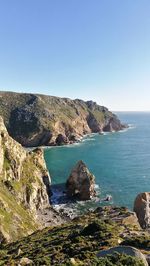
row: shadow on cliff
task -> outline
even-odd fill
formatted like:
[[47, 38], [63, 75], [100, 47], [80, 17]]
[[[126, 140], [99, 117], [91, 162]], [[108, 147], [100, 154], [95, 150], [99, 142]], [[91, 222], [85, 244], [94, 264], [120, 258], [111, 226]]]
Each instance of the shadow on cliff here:
[[59, 184], [53, 184], [51, 185], [51, 189], [52, 195], [50, 199], [50, 203], [53, 205], [58, 205], [62, 204], [75, 203], [76, 201], [76, 199], [72, 199], [68, 198], [67, 194], [66, 193], [66, 187], [65, 183], [61, 183]]

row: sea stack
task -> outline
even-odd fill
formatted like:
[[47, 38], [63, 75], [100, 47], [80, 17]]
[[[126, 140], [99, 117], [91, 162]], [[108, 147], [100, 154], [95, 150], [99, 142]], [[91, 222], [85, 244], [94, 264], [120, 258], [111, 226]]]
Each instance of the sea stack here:
[[67, 192], [67, 196], [71, 198], [74, 198], [80, 200], [87, 200], [92, 199], [90, 198], [96, 195], [96, 193], [94, 188], [95, 186], [95, 176], [91, 173], [90, 172], [83, 161], [81, 160], [80, 160], [73, 169], [66, 183]]

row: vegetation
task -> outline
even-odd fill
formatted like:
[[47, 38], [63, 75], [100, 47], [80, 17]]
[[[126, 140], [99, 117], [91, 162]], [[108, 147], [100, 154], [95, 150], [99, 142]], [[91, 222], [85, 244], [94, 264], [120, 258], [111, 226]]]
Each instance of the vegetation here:
[[115, 130], [119, 130], [123, 127], [120, 122], [115, 115], [109, 112], [107, 108], [97, 105], [96, 103], [91, 101], [87, 102], [80, 100], [72, 100], [65, 98], [54, 97], [34, 94], [27, 94], [7, 92], [0, 92], [0, 114], [4, 119], [8, 130], [11, 136], [23, 145], [28, 146], [48, 145], [56, 140], [56, 138], [60, 133], [64, 135], [69, 138], [71, 134], [75, 134], [76, 136], [80, 136], [86, 133], [94, 132], [98, 132], [107, 124], [109, 124], [110, 119], [113, 119], [115, 127]]
[[[124, 239], [123, 234], [126, 230], [129, 230], [129, 225], [123, 223], [124, 217], [129, 216], [128, 212], [121, 208], [104, 208], [103, 211], [98, 208], [95, 212], [91, 212], [85, 215], [75, 219], [70, 223], [51, 228], [46, 228], [41, 231], [37, 231], [31, 235], [11, 244], [3, 244], [1, 247], [1, 254], [0, 265], [17, 265], [22, 258], [27, 258], [32, 261], [31, 265], [59, 265], [63, 266], [76, 265], [92, 266], [96, 265], [105, 266], [120, 266], [124, 265], [128, 266], [144, 266], [143, 262], [135, 258], [129, 256], [116, 254], [109, 256], [106, 258], [97, 258], [96, 254], [100, 251], [123, 243]], [[118, 217], [118, 212], [120, 212], [121, 219], [119, 222], [114, 220]], [[135, 223], [132, 228], [135, 233]], [[113, 212], [113, 219], [109, 218]], [[130, 239], [132, 233], [130, 225]], [[128, 238], [129, 236], [126, 236], [126, 240]], [[141, 234], [144, 234], [143, 230]], [[140, 230], [138, 232], [140, 235]]]
[[35, 188], [43, 189], [45, 191], [45, 195], [47, 196], [44, 185], [42, 179], [43, 174], [46, 169], [44, 165], [44, 159], [38, 155], [37, 156], [37, 152], [27, 152], [22, 148], [20, 144], [15, 142], [12, 138], [10, 138], [2, 122], [1, 121], [0, 144], [0, 156], [1, 160], [0, 183], [0, 243], [6, 241], [14, 241], [22, 237], [31, 233], [39, 228], [39, 225], [36, 220], [33, 212], [38, 206], [39, 202], [35, 200], [35, 202], [31, 200], [33, 192]]

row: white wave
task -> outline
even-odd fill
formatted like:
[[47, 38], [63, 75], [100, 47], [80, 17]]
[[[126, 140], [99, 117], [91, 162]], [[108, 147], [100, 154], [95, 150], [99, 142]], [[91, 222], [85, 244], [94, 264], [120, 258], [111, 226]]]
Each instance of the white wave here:
[[126, 128], [122, 130], [119, 131], [119, 133], [123, 133], [128, 131], [128, 130], [136, 128], [136, 126], [132, 124], [128, 124], [128, 128]]
[[[65, 148], [72, 148], [72, 147], [81, 146], [83, 143], [82, 143], [83, 141], [80, 142], [76, 142], [72, 144], [68, 144], [68, 145], [63, 146], [63, 147], [65, 147]], [[61, 146], [62, 147], [62, 146]]]
[[101, 132], [103, 133], [98, 135], [102, 136], [105, 135], [103, 136], [108, 135], [113, 132]]
[[83, 140], [82, 141], [82, 142], [93, 141], [95, 141], [95, 138], [87, 138]]
[[64, 214], [70, 217], [70, 218], [74, 218], [80, 215], [80, 212], [77, 208], [77, 204], [73, 203], [69, 203], [71, 204], [57, 204], [53, 205], [53, 208], [58, 212], [62, 214]]
[[128, 131], [130, 129], [128, 128], [125, 129], [121, 130], [120, 129], [119, 133], [124, 133]]
[[128, 127], [129, 125], [129, 129], [132, 129], [137, 127], [133, 124], [129, 124]]
[[100, 191], [100, 186], [97, 184], [94, 185], [95, 190]]

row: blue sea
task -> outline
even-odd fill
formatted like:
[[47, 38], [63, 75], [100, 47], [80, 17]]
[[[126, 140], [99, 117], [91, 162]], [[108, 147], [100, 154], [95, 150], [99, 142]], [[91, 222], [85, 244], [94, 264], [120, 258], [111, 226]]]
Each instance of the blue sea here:
[[95, 176], [96, 187], [98, 195], [96, 199], [86, 202], [79, 202], [71, 205], [71, 208], [83, 209], [83, 205], [87, 209], [106, 204], [103, 200], [107, 195], [112, 195], [112, 200], [108, 204], [121, 206], [125, 206], [132, 210], [135, 198], [138, 193], [146, 191], [150, 191], [150, 113], [142, 112], [119, 112], [117, 114], [121, 121], [128, 124], [129, 128], [119, 132], [113, 133], [107, 133], [104, 135], [94, 134], [87, 136], [79, 143], [61, 147], [54, 147], [45, 149], [45, 155], [46, 163], [52, 179], [52, 184], [54, 188], [54, 195], [53, 199], [55, 204], [59, 202], [59, 195], [61, 195], [61, 190], [68, 177], [73, 167], [74, 167], [78, 160], [83, 160], [91, 171]]

